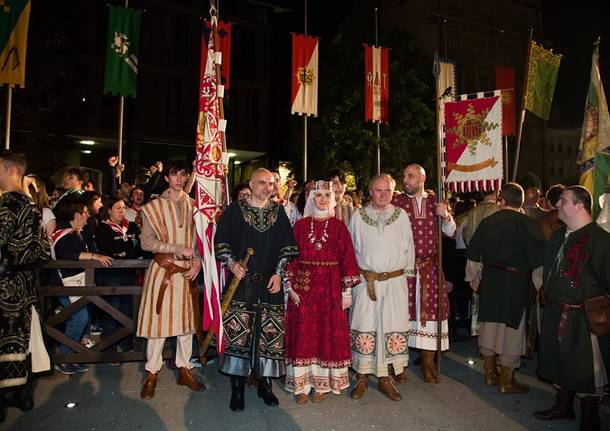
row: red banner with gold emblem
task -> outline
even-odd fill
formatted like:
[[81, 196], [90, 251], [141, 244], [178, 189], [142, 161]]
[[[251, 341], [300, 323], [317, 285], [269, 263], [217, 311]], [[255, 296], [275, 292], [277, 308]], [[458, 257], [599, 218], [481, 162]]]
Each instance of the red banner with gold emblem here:
[[317, 116], [318, 98], [318, 52], [319, 38], [295, 34], [292, 34], [292, 76], [291, 113], [293, 113]]
[[365, 121], [369, 121], [385, 123], [389, 122], [388, 106], [389, 102], [389, 49], [375, 46], [365, 45]]
[[515, 136], [515, 91], [514, 89], [515, 85], [514, 68], [509, 67], [495, 66], [496, 84], [496, 88], [502, 91], [502, 134], [508, 136]]

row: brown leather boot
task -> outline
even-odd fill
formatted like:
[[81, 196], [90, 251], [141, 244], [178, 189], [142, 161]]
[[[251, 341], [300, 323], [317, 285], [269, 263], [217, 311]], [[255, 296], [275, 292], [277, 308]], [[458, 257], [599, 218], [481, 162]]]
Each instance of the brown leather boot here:
[[436, 371], [435, 355], [435, 351], [421, 349], [421, 369], [424, 380], [427, 383], [438, 383], [438, 379]]
[[524, 394], [529, 392], [529, 387], [522, 385], [517, 383], [514, 377], [515, 369], [510, 367], [502, 366], [500, 374], [498, 391], [503, 394]]
[[361, 374], [356, 374], [356, 382], [355, 386], [350, 395], [352, 399], [356, 399], [357, 400], [362, 398], [368, 386], [368, 376]]
[[180, 367], [179, 370], [179, 377], [177, 381], [178, 385], [183, 385], [189, 388], [194, 391], [201, 391], [206, 389], [205, 385], [199, 382], [190, 372], [186, 367]]
[[378, 387], [379, 391], [383, 393], [390, 399], [394, 401], [398, 401], [401, 400], [401, 396], [396, 385], [395, 381], [390, 377], [380, 377], [378, 380]]
[[564, 419], [569, 420], [574, 420], [575, 414], [573, 406], [575, 397], [575, 392], [566, 390], [567, 389], [559, 388], [557, 390], [555, 404], [550, 407], [550, 409], [534, 412], [533, 414], [537, 419], [546, 420]]
[[141, 391], [141, 398], [146, 400], [151, 399], [154, 397], [155, 390], [157, 382], [157, 373], [148, 372], [147, 376], [144, 381]]
[[499, 376], [497, 368], [497, 361], [495, 355], [491, 356], [487, 356], [483, 355], [483, 361], [485, 380], [485, 384], [489, 386], [497, 386], [499, 383]]
[[400, 384], [403, 383], [407, 383], [407, 378], [404, 369], [402, 373], [397, 375], [392, 364], [389, 364], [388, 367], [389, 376], [396, 382]]
[[600, 398], [596, 396], [586, 396], [581, 399], [581, 421], [579, 429], [581, 431], [601, 431], [600, 404]]

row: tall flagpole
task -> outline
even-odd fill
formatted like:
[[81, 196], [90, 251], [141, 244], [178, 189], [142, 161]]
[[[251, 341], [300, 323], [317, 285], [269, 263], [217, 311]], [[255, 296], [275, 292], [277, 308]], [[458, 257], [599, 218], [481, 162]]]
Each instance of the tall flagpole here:
[[[381, 164], [380, 143], [381, 139], [380, 134], [380, 125], [381, 119], [376, 121], [377, 146], [377, 174], [381, 174]], [[375, 16], [375, 44], [376, 48], [379, 48], [378, 37], [378, 8], [376, 7], [374, 8]]]
[[[308, 144], [307, 130], [308, 126], [307, 125], [307, 113], [304, 113], [303, 120], [303, 125], [304, 133], [303, 131], [304, 141], [304, 147], [303, 152], [304, 150], [303, 165], [303, 183], [308, 180], [307, 165], [307, 142]], [[307, 36], [307, 0], [304, 0], [304, 35]]]
[[512, 182], [516, 181], [520, 152], [520, 147], [525, 116], [526, 111], [525, 106], [525, 97], [527, 89], [527, 83], [530, 55], [531, 45], [533, 37], [533, 27], [530, 27], [530, 32], [528, 41], [527, 56], [525, 67], [523, 84], [522, 95], [522, 106], [521, 114], [518, 131], [517, 138], [515, 153], [515, 158], [513, 167]]
[[[119, 103], [119, 115], [118, 138], [118, 162], [117, 167], [122, 164], [123, 140], [123, 134], [124, 112], [124, 96], [120, 94]], [[122, 171], [118, 170], [118, 174], [119, 182], [121, 181], [121, 172]], [[128, 8], [128, 1], [130, 0], [125, 0], [125, 8]]]
[[7, 85], [7, 109], [6, 120], [5, 143], [5, 149], [8, 150], [10, 149], [10, 133], [11, 123], [12, 101], [12, 87]]
[[[439, 203], [444, 201], [443, 175], [442, 156], [442, 142], [441, 119], [441, 105], [442, 101], [440, 95], [440, 60], [435, 50], [434, 59], [434, 66], [433, 71], [435, 79], [435, 87], [436, 115], [437, 119], [436, 124], [437, 132], [436, 136], [437, 146], [437, 200]], [[437, 279], [437, 351], [436, 366], [437, 382], [440, 382], [441, 367], [442, 339], [442, 297], [443, 277], [438, 276]], [[438, 229], [438, 269], [440, 275], [442, 272], [442, 218], [438, 215], [437, 231]]]

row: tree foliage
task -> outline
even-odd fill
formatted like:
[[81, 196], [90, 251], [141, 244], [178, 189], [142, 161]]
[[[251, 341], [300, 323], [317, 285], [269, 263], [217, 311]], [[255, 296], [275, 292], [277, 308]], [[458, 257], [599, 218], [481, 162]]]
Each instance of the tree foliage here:
[[[369, 178], [376, 173], [377, 153], [376, 124], [364, 122], [364, 52], [361, 35], [340, 33], [329, 41], [322, 40], [320, 44], [319, 97], [319, 118], [309, 120], [308, 153], [308, 173], [310, 178], [323, 178], [328, 170], [334, 167], [340, 167], [354, 174], [359, 188], [365, 187]], [[379, 43], [390, 48], [390, 125], [381, 125], [381, 170], [392, 175], [400, 184], [404, 167], [409, 163], [420, 163], [429, 173], [429, 178], [434, 179], [436, 166], [434, 88], [432, 72], [432, 62], [416, 49], [412, 37], [403, 31], [394, 31]], [[295, 167], [298, 175], [302, 165], [303, 143], [303, 119], [293, 115], [291, 129]]]

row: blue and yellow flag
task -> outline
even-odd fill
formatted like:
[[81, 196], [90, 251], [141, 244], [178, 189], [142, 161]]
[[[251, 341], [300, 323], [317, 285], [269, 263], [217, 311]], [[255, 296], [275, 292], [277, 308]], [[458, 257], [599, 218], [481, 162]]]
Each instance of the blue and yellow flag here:
[[10, 87], [20, 86], [24, 88], [25, 82], [26, 55], [28, 28], [31, 4], [30, 0], [0, 0], [0, 86], [6, 84]]

